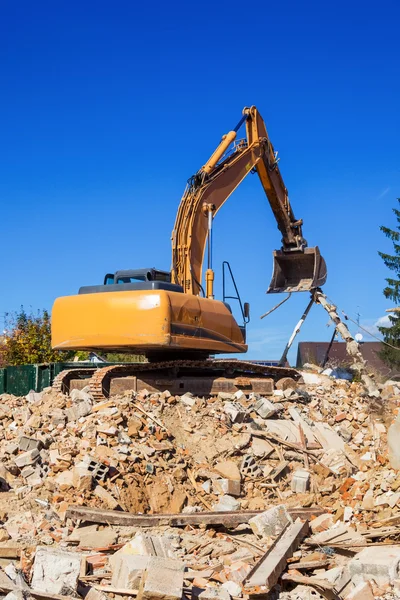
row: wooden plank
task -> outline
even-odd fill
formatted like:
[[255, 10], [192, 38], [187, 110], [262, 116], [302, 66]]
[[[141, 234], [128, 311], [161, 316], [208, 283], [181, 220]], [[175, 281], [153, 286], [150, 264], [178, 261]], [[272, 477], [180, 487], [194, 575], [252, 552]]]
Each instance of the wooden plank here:
[[281, 576], [283, 580], [319, 588], [322, 590], [335, 592], [334, 584], [330, 582], [326, 579], [322, 579], [317, 577], [309, 577], [301, 575], [287, 573]]
[[115, 594], [120, 595], [135, 596], [139, 593], [137, 589], [132, 589], [118, 588], [111, 586], [110, 586], [93, 585], [94, 588], [102, 592]]
[[[151, 527], [163, 525], [176, 526], [196, 525], [197, 524], [224, 525], [228, 527], [233, 527], [247, 522], [255, 516], [263, 512], [262, 510], [252, 511], [231, 511], [227, 512], [207, 511], [190, 514], [181, 513], [169, 514], [140, 514], [130, 513], [114, 510], [107, 510], [71, 505], [66, 512], [66, 518], [90, 522], [130, 526]], [[310, 508], [289, 508], [288, 511], [292, 518], [309, 519], [313, 516], [317, 516], [324, 513], [323, 509], [319, 507], [314, 507]]]
[[330, 566], [331, 562], [330, 560], [316, 560], [312, 561], [307, 561], [292, 563], [289, 564], [289, 569], [295, 569], [300, 571], [305, 570], [312, 570], [320, 568], [324, 568]]
[[0, 558], [7, 558], [16, 559], [20, 558], [21, 552], [21, 548], [13, 547], [0, 547]]
[[269, 590], [275, 585], [287, 565], [287, 559], [291, 557], [302, 541], [307, 535], [309, 531], [309, 525], [308, 521], [304, 522], [297, 521], [286, 528], [260, 560], [253, 568], [245, 579], [245, 588], [260, 586], [266, 586]]

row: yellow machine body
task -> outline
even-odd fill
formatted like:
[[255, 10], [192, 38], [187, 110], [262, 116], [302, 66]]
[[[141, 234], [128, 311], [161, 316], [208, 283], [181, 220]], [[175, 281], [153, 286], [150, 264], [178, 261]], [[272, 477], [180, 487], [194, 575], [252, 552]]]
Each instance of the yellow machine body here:
[[151, 290], [147, 291], [113, 291], [101, 293], [88, 293], [57, 298], [54, 304], [52, 315], [52, 347], [61, 350], [74, 349], [97, 350], [116, 352], [144, 353], [148, 357], [153, 352], [180, 350], [207, 354], [246, 352], [247, 348], [242, 330], [238, 325], [227, 306], [221, 301], [165, 290]]
[[[220, 353], [238, 353], [247, 351], [244, 328], [249, 321], [248, 303], [242, 305], [239, 295], [230, 297], [239, 301], [244, 327], [239, 326], [225, 303], [214, 299], [214, 272], [212, 266], [212, 222], [217, 213], [249, 173], [257, 172], [282, 236], [282, 249], [274, 253], [274, 274], [268, 293], [310, 291], [324, 284], [326, 279], [326, 265], [317, 248], [308, 248], [302, 233], [302, 220], [295, 218], [278, 164], [278, 159], [268, 135], [265, 124], [255, 106], [244, 108], [242, 117], [235, 129], [227, 133], [204, 166], [190, 178], [180, 203], [172, 235], [172, 251], [171, 272], [165, 272], [154, 269], [134, 271], [128, 270], [106, 275], [103, 286], [84, 286], [77, 295], [58, 298], [53, 306], [52, 319], [52, 345], [56, 350], [78, 349], [140, 353], [150, 357], [176, 358], [181, 350], [183, 356], [207, 356]], [[203, 275], [202, 271], [207, 247], [206, 293], [202, 287]], [[246, 139], [237, 141], [237, 133], [244, 123], [246, 128]]]

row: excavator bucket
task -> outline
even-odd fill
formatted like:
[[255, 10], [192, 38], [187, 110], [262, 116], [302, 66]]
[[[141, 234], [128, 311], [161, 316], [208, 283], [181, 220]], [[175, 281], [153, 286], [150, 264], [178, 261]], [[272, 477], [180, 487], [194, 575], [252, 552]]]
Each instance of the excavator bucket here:
[[325, 283], [327, 276], [327, 270], [325, 261], [321, 255], [318, 247], [307, 248], [303, 251], [297, 251], [285, 252], [281, 250], [273, 252], [273, 270], [272, 279], [269, 287], [267, 293], [295, 292], [308, 291], [320, 287]]

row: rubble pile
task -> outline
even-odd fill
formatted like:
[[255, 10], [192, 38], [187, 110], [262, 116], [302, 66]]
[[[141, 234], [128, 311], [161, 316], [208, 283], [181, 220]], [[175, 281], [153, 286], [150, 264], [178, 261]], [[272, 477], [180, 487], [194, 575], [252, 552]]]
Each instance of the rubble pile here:
[[[114, 598], [217, 600], [254, 597], [292, 599], [339, 598], [351, 600], [400, 597], [400, 450], [397, 414], [400, 390], [393, 381], [381, 386], [379, 399], [370, 397], [361, 384], [306, 371], [299, 383], [288, 377], [272, 383], [270, 396], [222, 393], [215, 397], [201, 399], [189, 393], [179, 396], [142, 390], [94, 402], [87, 388], [72, 390], [69, 396], [53, 392], [50, 388], [39, 394], [32, 392], [25, 398], [0, 395], [0, 567], [0, 589], [11, 600], [26, 598], [86, 597], [90, 600]], [[159, 515], [145, 526], [146, 516]]]

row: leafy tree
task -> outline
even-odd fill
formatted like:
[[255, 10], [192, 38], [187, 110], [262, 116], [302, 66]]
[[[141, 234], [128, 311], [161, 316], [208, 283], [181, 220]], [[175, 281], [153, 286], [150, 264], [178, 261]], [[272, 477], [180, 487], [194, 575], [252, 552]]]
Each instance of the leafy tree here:
[[[387, 284], [383, 291], [384, 296], [389, 299], [396, 305], [400, 304], [400, 210], [394, 207], [393, 211], [396, 217], [397, 222], [396, 229], [391, 229], [384, 226], [380, 227], [381, 231], [393, 242], [394, 254], [390, 254], [379, 252], [379, 254], [383, 260], [386, 267], [393, 272], [393, 277], [386, 278]], [[400, 367], [400, 311], [389, 314], [390, 327], [378, 327], [381, 333], [385, 342], [396, 348], [394, 348], [384, 345], [380, 355], [383, 360], [391, 367]], [[400, 203], [400, 197], [396, 200]]]
[[51, 346], [51, 326], [49, 313], [45, 310], [39, 311], [35, 314], [33, 312], [27, 313], [22, 306], [19, 312], [6, 314], [5, 330], [0, 349], [0, 364], [4, 366], [11, 365], [67, 361], [74, 357], [74, 351], [61, 351], [53, 350]]

